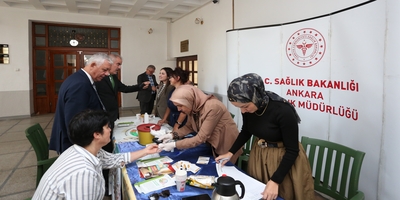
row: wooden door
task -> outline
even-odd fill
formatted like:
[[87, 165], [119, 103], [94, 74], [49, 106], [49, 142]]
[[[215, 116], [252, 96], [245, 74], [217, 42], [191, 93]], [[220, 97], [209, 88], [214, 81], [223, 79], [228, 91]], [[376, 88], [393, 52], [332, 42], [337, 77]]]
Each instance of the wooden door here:
[[44, 63], [42, 67], [36, 67], [34, 71], [35, 76], [34, 85], [35, 111], [36, 114], [55, 113], [59, 90], [62, 83], [66, 78], [80, 69], [79, 60], [79, 55], [77, 51], [50, 51], [48, 52], [43, 52], [44, 55], [48, 54], [48, 61], [41, 61]]
[[82, 67], [79, 64], [79, 53], [76, 51], [50, 51], [50, 74], [49, 79], [50, 83], [49, 86], [49, 96], [50, 112], [53, 113], [55, 112], [58, 98], [58, 93], [62, 83], [66, 78], [74, 73]]
[[193, 85], [197, 87], [198, 85], [198, 81], [197, 77], [198, 73], [198, 66], [197, 55], [193, 55], [195, 56], [178, 57], [176, 60], [177, 67], [181, 67], [183, 69], [187, 71], [189, 71], [189, 79], [192, 83]]

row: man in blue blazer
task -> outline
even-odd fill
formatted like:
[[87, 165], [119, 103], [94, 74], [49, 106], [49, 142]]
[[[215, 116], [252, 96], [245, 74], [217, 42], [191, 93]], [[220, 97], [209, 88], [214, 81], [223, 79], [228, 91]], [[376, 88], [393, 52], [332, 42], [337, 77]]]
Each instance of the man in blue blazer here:
[[144, 82], [149, 81], [150, 83], [149, 87], [146, 89], [140, 90], [137, 95], [137, 98], [140, 103], [140, 113], [142, 114], [146, 113], [151, 114], [153, 110], [155, 98], [156, 96], [158, 83], [156, 81], [156, 77], [153, 75], [156, 69], [154, 65], [149, 65], [144, 73], [138, 75], [137, 80], [137, 84], [141, 84]]
[[94, 84], [94, 82], [101, 81], [104, 77], [109, 75], [112, 62], [108, 55], [103, 53], [99, 53], [91, 56], [85, 67], [65, 79], [60, 88], [58, 96], [57, 106], [50, 139], [50, 150], [54, 150], [60, 154], [67, 149], [73, 144], [69, 138], [68, 125], [71, 119], [78, 113], [86, 109], [97, 110], [102, 110], [104, 107], [96, 91]]

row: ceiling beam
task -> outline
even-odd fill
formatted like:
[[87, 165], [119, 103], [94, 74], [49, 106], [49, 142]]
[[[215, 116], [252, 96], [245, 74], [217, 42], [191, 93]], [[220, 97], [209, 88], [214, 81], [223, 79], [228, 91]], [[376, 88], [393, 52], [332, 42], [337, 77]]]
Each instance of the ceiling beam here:
[[137, 0], [133, 7], [132, 8], [126, 15], [126, 17], [132, 18], [135, 17], [135, 16], [143, 7], [147, 1], [148, 0]]

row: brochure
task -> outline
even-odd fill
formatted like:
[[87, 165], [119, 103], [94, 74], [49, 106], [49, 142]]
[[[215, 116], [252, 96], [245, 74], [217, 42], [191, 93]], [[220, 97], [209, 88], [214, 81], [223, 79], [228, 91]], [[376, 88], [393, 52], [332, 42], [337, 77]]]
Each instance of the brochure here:
[[135, 183], [134, 186], [137, 190], [138, 192], [143, 193], [145, 194], [168, 187], [176, 185], [175, 180], [175, 179], [166, 174], [162, 175], [164, 176], [160, 176], [146, 180], [139, 182]]
[[139, 167], [140, 177], [146, 179], [147, 179], [159, 176], [161, 175], [174, 173], [174, 170], [170, 164], [166, 163], [165, 164], [151, 165], [152, 166], [143, 167]]

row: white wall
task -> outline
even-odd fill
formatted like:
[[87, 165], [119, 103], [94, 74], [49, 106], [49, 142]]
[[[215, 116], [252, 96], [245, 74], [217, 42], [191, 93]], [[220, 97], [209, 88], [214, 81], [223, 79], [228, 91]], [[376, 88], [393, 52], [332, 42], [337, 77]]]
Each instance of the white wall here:
[[369, 0], [338, 0], [330, 1], [308, 0], [295, 1], [291, 0], [281, 0], [277, 1], [271, 0], [236, 0], [235, 3], [234, 9], [235, 17], [234, 15], [235, 27], [236, 29], [256, 26], [260, 26], [284, 23], [291, 22], [323, 15], [333, 12], [368, 1]]
[[[0, 7], [0, 44], [9, 44], [10, 50], [10, 64], [6, 65], [0, 65], [1, 69], [0, 78], [0, 117], [24, 116], [28, 116], [33, 113], [32, 98], [32, 85], [30, 34], [29, 21], [42, 21], [46, 22], [109, 26], [121, 28], [121, 52], [123, 59], [122, 74], [121, 79], [126, 84], [136, 84], [137, 75], [145, 71], [145, 68], [150, 64], [155, 65], [157, 69], [167, 66], [175, 66], [174, 62], [167, 61], [167, 23], [160, 21], [139, 20], [109, 17], [77, 14], [59, 13], [54, 12], [19, 9]], [[124, 94], [122, 100], [122, 107], [138, 106], [135, 93], [130, 94]], [[147, 29], [153, 28], [153, 34], [148, 34]]]
[[[171, 52], [171, 57], [179, 57], [193, 55], [198, 55], [198, 69], [199, 67], [198, 78], [199, 88], [207, 92], [219, 94], [226, 96], [227, 84], [227, 78], [226, 73], [227, 69], [226, 60], [226, 30], [232, 29], [232, 3], [229, 1], [221, 1], [217, 4], [213, 4], [211, 2], [198, 10], [171, 24], [171, 43], [172, 47]], [[189, 40], [189, 51], [181, 53], [180, 50], [180, 42], [184, 40]], [[202, 25], [194, 23], [195, 19], [200, 17], [203, 18], [204, 24]]]
[[383, 131], [380, 133], [382, 138], [380, 157], [380, 167], [377, 199], [399, 199], [398, 182], [400, 179], [400, 161], [398, 157], [400, 137], [400, 128], [399, 117], [400, 105], [398, 101], [400, 98], [400, 93], [399, 89], [400, 83], [399, 52], [398, 48], [400, 45], [399, 34], [400, 36], [400, 2], [397, 0], [387, 0], [387, 5], [386, 6], [387, 12], [386, 16], [387, 22], [387, 33], [385, 42], [387, 47], [386, 52], [385, 66], [383, 67], [385, 80], [383, 83], [383, 91], [385, 95], [383, 97], [383, 118], [378, 120], [383, 120]]

